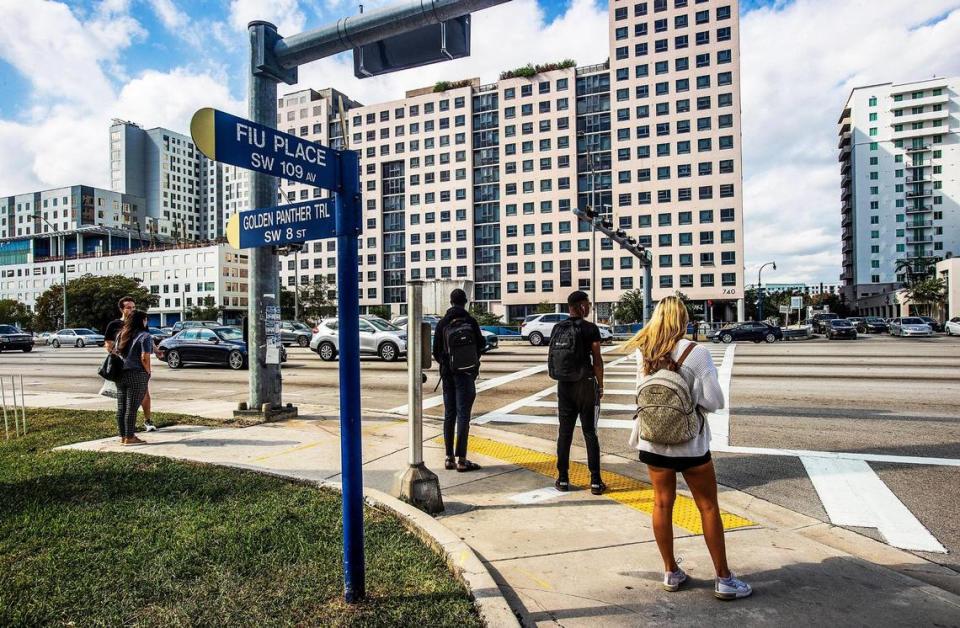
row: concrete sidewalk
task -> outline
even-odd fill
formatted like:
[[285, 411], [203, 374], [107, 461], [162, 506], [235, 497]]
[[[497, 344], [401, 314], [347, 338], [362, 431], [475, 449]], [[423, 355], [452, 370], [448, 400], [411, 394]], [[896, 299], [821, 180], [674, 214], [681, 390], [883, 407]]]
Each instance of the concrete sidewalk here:
[[[582, 489], [560, 494], [552, 488], [553, 443], [484, 427], [471, 428], [471, 458], [484, 466], [481, 471], [465, 474], [444, 470], [439, 425], [428, 421], [424, 428], [426, 464], [440, 476], [446, 511], [437, 519], [473, 547], [488, 566], [524, 625], [781, 625], [819, 623], [845, 625], [960, 625], [960, 599], [956, 574], [909, 554], [730, 489], [720, 495], [728, 528], [727, 547], [731, 568], [754, 586], [754, 597], [726, 604], [712, 598], [713, 569], [702, 538], [693, 532], [700, 526], [688, 498], [678, 502], [676, 549], [692, 581], [687, 589], [669, 594], [660, 588], [662, 566], [652, 534], [649, 510], [652, 500], [640, 463], [610, 456], [603, 458], [607, 480], [615, 489], [599, 498]], [[339, 426], [335, 419], [307, 418], [240, 429], [178, 426], [142, 436], [151, 444], [134, 448], [118, 446], [115, 439], [79, 444], [72, 448], [156, 455], [270, 471], [302, 479], [339, 480]], [[364, 485], [390, 492], [395, 473], [406, 465], [406, 422], [386, 418], [366, 417], [363, 426]], [[574, 447], [573, 460], [585, 460], [584, 452]], [[572, 471], [572, 480], [585, 471], [581, 465]]]

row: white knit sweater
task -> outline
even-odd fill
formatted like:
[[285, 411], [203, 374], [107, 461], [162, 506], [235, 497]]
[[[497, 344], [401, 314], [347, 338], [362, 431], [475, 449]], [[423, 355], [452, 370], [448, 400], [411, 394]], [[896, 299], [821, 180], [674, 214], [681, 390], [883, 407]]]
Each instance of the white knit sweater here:
[[[697, 345], [689, 354], [680, 369], [680, 374], [690, 387], [692, 399], [701, 410], [704, 417], [704, 427], [702, 432], [689, 441], [676, 445], [662, 445], [639, 439], [638, 426], [635, 424], [629, 440], [631, 447], [663, 456], [676, 457], [696, 457], [704, 455], [709, 451], [710, 435], [709, 425], [706, 420], [706, 414], [723, 408], [725, 403], [723, 393], [718, 381], [718, 374], [709, 350], [701, 345]], [[672, 357], [677, 361], [690, 341], [681, 338], [672, 351]], [[642, 361], [638, 366], [638, 386], [648, 377], [643, 374]]]

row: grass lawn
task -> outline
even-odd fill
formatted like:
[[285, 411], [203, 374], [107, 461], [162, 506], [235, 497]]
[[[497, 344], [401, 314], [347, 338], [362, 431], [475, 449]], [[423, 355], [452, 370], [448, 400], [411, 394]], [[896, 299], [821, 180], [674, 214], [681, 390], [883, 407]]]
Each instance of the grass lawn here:
[[[104, 454], [50, 450], [58, 445], [116, 435], [114, 413], [65, 410], [28, 410], [28, 435], [19, 439], [0, 442], [0, 626], [49, 624], [64, 625], [335, 625], [476, 626], [481, 624], [464, 587], [451, 575], [441, 559], [392, 517], [367, 508], [365, 513], [367, 600], [351, 607], [342, 601], [340, 494], [244, 471], [131, 454]], [[179, 418], [157, 415], [159, 426]]]

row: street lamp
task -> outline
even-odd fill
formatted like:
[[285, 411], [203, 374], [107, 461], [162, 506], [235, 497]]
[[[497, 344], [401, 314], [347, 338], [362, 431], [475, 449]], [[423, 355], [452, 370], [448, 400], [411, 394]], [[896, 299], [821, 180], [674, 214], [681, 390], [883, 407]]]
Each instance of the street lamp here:
[[[67, 327], [67, 273], [66, 264], [65, 241], [65, 236], [61, 233], [59, 237], [60, 243], [60, 251], [62, 259], [63, 279], [63, 287], [62, 291], [63, 297], [63, 317], [62, 328]], [[57, 232], [56, 228], [45, 218], [38, 214], [32, 214], [29, 216], [35, 220], [41, 220], [48, 225], [52, 232]]]
[[776, 270], [776, 263], [772, 261], [764, 264], [759, 268], [758, 275], [757, 291], [758, 291], [757, 311], [757, 315], [756, 319], [758, 322], [763, 320], [763, 304], [764, 292], [762, 286], [762, 270], [767, 266], [772, 266], [773, 270]]

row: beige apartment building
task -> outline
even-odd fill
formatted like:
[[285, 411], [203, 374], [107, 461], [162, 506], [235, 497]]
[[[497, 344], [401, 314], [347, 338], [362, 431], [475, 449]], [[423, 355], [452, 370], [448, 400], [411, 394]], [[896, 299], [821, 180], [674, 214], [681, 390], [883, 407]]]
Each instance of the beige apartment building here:
[[[700, 316], [714, 321], [743, 318], [743, 238], [739, 84], [738, 3], [734, 0], [661, 0], [631, 3], [615, 0], [610, 3], [609, 60], [596, 65], [551, 64], [534, 73], [512, 73], [487, 86], [474, 79], [409, 91], [402, 100], [363, 106], [333, 89], [297, 91], [279, 98], [278, 129], [337, 148], [360, 150], [364, 216], [358, 275], [362, 308], [387, 304], [396, 315], [405, 311], [405, 282], [411, 279], [471, 280], [474, 301], [511, 321], [521, 318], [543, 302], [560, 305], [575, 288], [590, 291], [604, 320], [625, 291], [642, 287], [642, 271], [636, 259], [574, 217], [571, 209], [592, 207], [653, 251], [653, 298], [683, 292]], [[309, 242], [303, 251], [281, 258], [282, 285], [335, 280], [335, 241]], [[320, 197], [325, 191], [284, 181], [280, 193], [289, 201]], [[238, 188], [243, 183], [225, 173]]]

